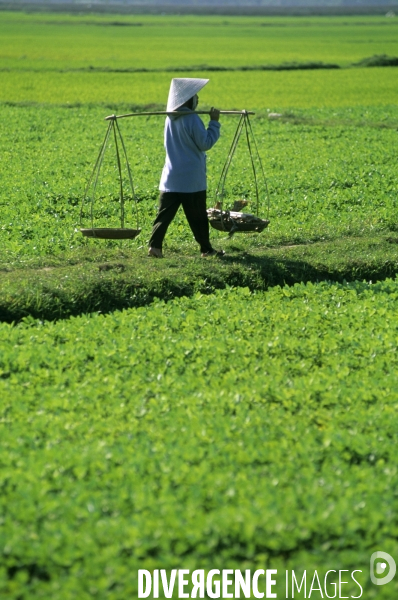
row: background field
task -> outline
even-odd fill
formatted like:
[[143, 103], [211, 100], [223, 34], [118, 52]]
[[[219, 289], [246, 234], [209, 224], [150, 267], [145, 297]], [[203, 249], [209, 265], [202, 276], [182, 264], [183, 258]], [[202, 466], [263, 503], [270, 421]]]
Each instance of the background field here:
[[[27, 315], [20, 323], [0, 326], [0, 596], [12, 600], [126, 600], [137, 596], [136, 568], [234, 568], [319, 569], [362, 569], [359, 580], [365, 591], [363, 598], [396, 599], [398, 584], [371, 588], [368, 567], [371, 552], [382, 549], [397, 557], [397, 281], [286, 286], [259, 293], [228, 289], [208, 298], [201, 295], [103, 316], [94, 314], [51, 323], [35, 320], [48, 300], [52, 318], [105, 306], [112, 307], [111, 292], [124, 276], [128, 306], [140, 298], [170, 297], [172, 286], [208, 292], [247, 278], [253, 290], [271, 285], [276, 268], [280, 283], [315, 272], [327, 278], [329, 260], [351, 272], [397, 273], [397, 67], [351, 67], [353, 63], [376, 54], [398, 55], [398, 20], [383, 17], [307, 18], [102, 17], [0, 12], [0, 106], [3, 125], [0, 132], [0, 256], [1, 308], [9, 320]], [[201, 261], [183, 216], [175, 219], [167, 237], [164, 262], [147, 262], [146, 247], [157, 205], [158, 181], [164, 158], [161, 118], [120, 121], [135, 179], [142, 232], [135, 242], [87, 242], [79, 232], [79, 213], [83, 190], [105, 133], [104, 115], [165, 106], [171, 76], [209, 76], [211, 81], [200, 95], [201, 106], [254, 109], [253, 126], [267, 176], [271, 225], [263, 234], [227, 239], [213, 231], [214, 244], [228, 250], [226, 262]], [[118, 224], [117, 176], [112, 145], [106, 157], [95, 214], [98, 224]], [[254, 204], [253, 185], [247, 151], [241, 142], [228, 180], [228, 199], [246, 196]], [[208, 155], [209, 205], [237, 122], [223, 117], [221, 140]], [[214, 71], [209, 68], [279, 65], [293, 60], [300, 69], [292, 71]], [[337, 63], [340, 69], [303, 70], [307, 62]], [[135, 225], [131, 201], [127, 202], [127, 224]], [[262, 215], [267, 216], [267, 199], [262, 188]], [[273, 122], [267, 115], [274, 110], [284, 115]], [[358, 587], [346, 588], [346, 595], [358, 595]], [[150, 72], [120, 72], [145, 68]]]
[[92, 15], [58, 16], [42, 14], [1, 13], [1, 64], [10, 69], [57, 70], [71, 70], [91, 66], [95, 68], [135, 68], [158, 69], [203, 65], [235, 67], [245, 65], [278, 64], [287, 61], [321, 61], [345, 66], [369, 56], [383, 54], [398, 56], [397, 21], [384, 17], [306, 17], [300, 18], [202, 17], [174, 16], [152, 17], [96, 16]]
[[[398, 20], [384, 17], [326, 18], [236, 18], [148, 17], [122, 17], [30, 15], [15, 13], [0, 13], [0, 67], [2, 71], [1, 101], [25, 101], [59, 103], [93, 102], [102, 103], [164, 104], [173, 70], [201, 70], [196, 75], [206, 75], [206, 69], [268, 66], [294, 62], [298, 63], [319, 62], [345, 67], [374, 55], [398, 56]], [[240, 108], [248, 106], [252, 108], [324, 107], [388, 104], [395, 103], [398, 83], [391, 70], [351, 69], [345, 72], [253, 73], [212, 73], [212, 85], [202, 92], [203, 102], [210, 105], [215, 99], [221, 104]], [[139, 69], [158, 70], [157, 74], [119, 73]]]
[[156, 104], [164, 111], [171, 78], [175, 76], [205, 77], [211, 79], [211, 83], [201, 93], [201, 105], [206, 107], [216, 102], [221, 108], [238, 109], [268, 109], [275, 111], [297, 108], [305, 109], [310, 108], [368, 107], [394, 105], [398, 91], [398, 86], [395, 67], [378, 68], [337, 70], [304, 70], [281, 72], [210, 72], [205, 70], [161, 73], [108, 73], [88, 72], [66, 73], [13, 71], [2, 73], [1, 100], [15, 103], [34, 102], [70, 105], [95, 103], [106, 105], [112, 112], [122, 103], [135, 107]]

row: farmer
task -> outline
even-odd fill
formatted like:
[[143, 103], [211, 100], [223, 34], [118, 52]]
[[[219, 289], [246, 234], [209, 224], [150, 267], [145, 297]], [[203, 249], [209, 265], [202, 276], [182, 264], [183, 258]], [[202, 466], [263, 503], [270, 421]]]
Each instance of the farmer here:
[[174, 78], [171, 82], [167, 106], [167, 112], [179, 111], [181, 115], [171, 115], [166, 118], [164, 136], [164, 143], [166, 151], [166, 159], [159, 186], [160, 194], [158, 214], [154, 222], [149, 247], [148, 256], [162, 258], [162, 244], [168, 228], [181, 204], [194, 236], [199, 245], [202, 257], [222, 256], [225, 252], [213, 250], [209, 237], [209, 226], [206, 209], [206, 158], [205, 151], [213, 147], [220, 135], [219, 110], [211, 107], [210, 120], [207, 130], [199, 117], [194, 112], [198, 103], [198, 92], [208, 83], [209, 79], [187, 78]]

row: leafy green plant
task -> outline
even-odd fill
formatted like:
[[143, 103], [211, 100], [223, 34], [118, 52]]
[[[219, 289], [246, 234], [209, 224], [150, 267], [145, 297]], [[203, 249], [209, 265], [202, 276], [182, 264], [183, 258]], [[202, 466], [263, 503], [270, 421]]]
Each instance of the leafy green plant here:
[[[22, 320], [18, 325], [0, 324], [0, 596], [12, 600], [125, 600], [137, 597], [137, 568], [260, 568], [295, 569], [364, 568], [375, 548], [397, 555], [397, 279], [375, 284], [341, 281], [345, 278], [380, 278], [396, 273], [396, 138], [397, 120], [395, 68], [217, 72], [201, 96], [201, 105], [257, 109], [253, 124], [270, 190], [270, 228], [263, 235], [226, 239], [213, 231], [214, 244], [228, 246], [230, 257], [224, 263], [201, 262], [184, 219], [179, 215], [168, 232], [163, 264], [143, 258], [157, 204], [157, 185], [164, 158], [161, 121], [137, 119], [121, 122], [139, 199], [141, 235], [132, 243], [86, 241], [78, 231], [81, 197], [104, 135], [104, 115], [164, 106], [172, 71], [201, 64], [229, 69], [298, 62], [349, 65], [367, 55], [398, 52], [393, 18], [294, 19], [118, 18], [126, 27], [99, 16], [0, 13], [2, 87], [0, 222], [1, 305], [8, 318]], [[102, 224], [113, 224], [118, 212], [116, 172], [110, 147], [101, 177], [95, 216]], [[242, 193], [253, 203], [253, 184], [247, 152], [241, 143], [231, 169], [227, 201]], [[210, 205], [236, 123], [224, 118], [221, 140], [207, 158]], [[276, 284], [329, 277], [330, 273], [342, 282], [272, 287]], [[398, 596], [395, 582], [376, 592], [384, 600]], [[152, 304], [103, 316], [95, 313], [148, 302]], [[377, 596], [363, 574], [361, 581], [369, 600]], [[230, 289], [227, 285], [246, 285], [256, 291]], [[130, 204], [125, 224], [135, 223]], [[273, 111], [283, 114], [272, 122], [267, 116]], [[143, 72], [124, 72], [133, 66]]]
[[[252, 294], [246, 289], [221, 291], [211, 296], [199, 295], [106, 316], [84, 316], [51, 324], [28, 320], [18, 326], [1, 325], [0, 393], [1, 397], [2, 566], [1, 592], [4, 597], [69, 599], [73, 595], [118, 600], [136, 596], [137, 568], [308, 568], [364, 568], [372, 549], [380, 544], [394, 555], [396, 548], [397, 422], [397, 280], [380, 283], [298, 285]], [[360, 579], [368, 598], [375, 597], [364, 576]]]

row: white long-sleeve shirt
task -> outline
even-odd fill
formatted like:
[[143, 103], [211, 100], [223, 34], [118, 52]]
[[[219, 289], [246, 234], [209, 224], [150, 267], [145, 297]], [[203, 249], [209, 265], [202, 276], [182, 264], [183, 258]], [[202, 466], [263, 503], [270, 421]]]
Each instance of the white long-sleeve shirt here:
[[160, 191], [190, 193], [205, 190], [207, 186], [206, 177], [206, 158], [205, 151], [209, 150], [219, 139], [221, 126], [219, 122], [210, 120], [207, 130], [200, 118], [185, 106], [181, 111], [193, 113], [188, 115], [167, 117], [164, 132], [164, 144], [166, 151], [166, 159], [159, 186]]

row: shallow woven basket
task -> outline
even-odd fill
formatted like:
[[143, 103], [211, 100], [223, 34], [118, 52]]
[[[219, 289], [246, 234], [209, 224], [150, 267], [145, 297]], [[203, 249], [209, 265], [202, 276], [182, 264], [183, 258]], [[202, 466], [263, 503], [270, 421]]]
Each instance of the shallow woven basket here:
[[230, 219], [226, 220], [225, 218], [221, 223], [221, 219], [209, 219], [210, 225], [215, 229], [220, 231], [224, 231], [231, 232], [232, 229], [236, 232], [256, 232], [261, 233], [268, 225], [270, 221], [262, 220], [262, 223], [238, 223], [234, 222]]
[[210, 225], [214, 228], [220, 231], [235, 232], [262, 232], [268, 225], [270, 220], [265, 220], [250, 214], [231, 211], [221, 211], [217, 209], [208, 209], [207, 213]]
[[80, 230], [83, 236], [87, 237], [103, 239], [133, 239], [138, 236], [141, 230], [140, 229], [120, 228], [88, 228], [86, 229], [82, 229]]

